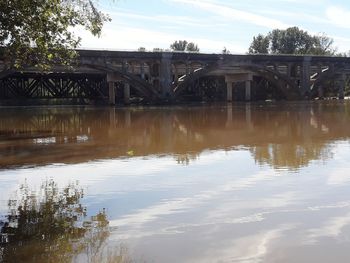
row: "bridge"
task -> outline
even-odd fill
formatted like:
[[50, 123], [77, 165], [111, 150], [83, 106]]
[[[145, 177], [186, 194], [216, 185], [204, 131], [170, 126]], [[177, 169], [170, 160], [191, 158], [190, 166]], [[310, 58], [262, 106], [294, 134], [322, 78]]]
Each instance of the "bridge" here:
[[[76, 103], [107, 103], [113, 105], [117, 103], [123, 103], [128, 104], [132, 102], [155, 103], [190, 101], [245, 101], [275, 99], [298, 100], [321, 98], [328, 96], [336, 97], [343, 99], [347, 92], [346, 88], [349, 84], [350, 74], [350, 58], [338, 57], [310, 56], [275, 55], [246, 55], [212, 54], [172, 52], [135, 52], [91, 50], [78, 50], [79, 56], [77, 65], [73, 68], [53, 67], [51, 72], [42, 73], [33, 68], [27, 68], [19, 72], [3, 70], [0, 74], [0, 102], [12, 101], [51, 100], [59, 101], [68, 99]], [[3, 66], [0, 60], [0, 71]]]

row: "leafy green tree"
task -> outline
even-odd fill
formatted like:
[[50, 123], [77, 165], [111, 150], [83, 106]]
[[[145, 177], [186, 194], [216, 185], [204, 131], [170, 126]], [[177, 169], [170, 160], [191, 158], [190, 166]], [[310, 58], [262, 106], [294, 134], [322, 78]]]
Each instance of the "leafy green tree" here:
[[193, 43], [194, 42], [189, 42], [191, 43], [188, 43], [186, 47], [186, 51], [191, 52], [199, 52], [200, 50], [198, 47], [198, 45]]
[[296, 27], [292, 27], [285, 30], [276, 29], [269, 33], [269, 38], [271, 42], [271, 52], [274, 54], [306, 54], [311, 53], [314, 43], [315, 38], [307, 33], [307, 32], [300, 29]]
[[45, 70], [50, 65], [56, 63], [67, 65], [71, 63], [76, 55], [74, 49], [79, 46], [81, 39], [75, 36], [72, 29], [78, 27], [82, 27], [96, 36], [100, 36], [103, 24], [107, 21], [111, 21], [109, 17], [97, 9], [95, 0], [18, 0], [14, 1], [10, 0], [2, 0], [0, 3], [0, 39], [1, 55], [5, 62], [5, 69], [18, 68], [25, 66], [35, 66]]
[[251, 44], [249, 48], [249, 53], [252, 54], [268, 54], [269, 52], [269, 38], [260, 34], [259, 35], [253, 38], [253, 42]]
[[249, 53], [254, 54], [300, 54], [323, 55], [335, 55], [336, 50], [333, 46], [333, 40], [324, 34], [320, 35], [311, 35], [306, 31], [302, 30], [297, 27], [291, 27], [284, 30], [275, 29], [270, 32], [265, 36], [261, 34], [253, 38], [253, 40], [249, 48]]
[[175, 41], [174, 43], [170, 45], [170, 48], [174, 51], [185, 51], [186, 49], [186, 47], [188, 43], [186, 40], [178, 40], [180, 41]]
[[225, 46], [222, 51], [222, 54], [226, 54], [226, 55], [230, 54], [230, 50], [228, 50]]
[[8, 200], [9, 212], [4, 221], [0, 220], [0, 262], [71, 262], [74, 257], [80, 254], [84, 254], [89, 253], [88, 257], [91, 258], [100, 251], [102, 246], [109, 235], [109, 224], [105, 211], [100, 212], [92, 217], [88, 218], [86, 208], [81, 205], [80, 201], [83, 196], [83, 191], [75, 184], [71, 184], [60, 190], [57, 185], [52, 179], [43, 183], [40, 190], [40, 195], [34, 195], [27, 185], [21, 186], [18, 199]]
[[178, 40], [180, 41], [175, 41], [174, 43], [170, 45], [171, 50], [176, 51], [182, 51], [195, 52], [199, 52], [200, 48], [199, 50], [198, 45], [192, 42], [189, 42], [185, 40]]

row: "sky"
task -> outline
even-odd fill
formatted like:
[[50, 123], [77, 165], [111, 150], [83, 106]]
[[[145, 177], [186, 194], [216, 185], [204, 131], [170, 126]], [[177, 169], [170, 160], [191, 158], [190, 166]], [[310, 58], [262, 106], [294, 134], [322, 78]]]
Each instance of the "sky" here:
[[167, 49], [176, 40], [185, 40], [198, 44], [201, 52], [206, 53], [221, 53], [225, 46], [232, 54], [239, 54], [246, 53], [254, 36], [260, 33], [265, 34], [274, 29], [284, 29], [292, 26], [296, 26], [313, 34], [325, 34], [334, 39], [334, 44], [340, 53], [350, 51], [350, 0], [237, 0], [233, 1], [223, 0], [99, 0], [99, 9], [110, 15], [112, 21], [105, 24], [101, 38], [95, 38], [85, 31], [80, 30], [76, 33], [82, 37], [82, 48], [117, 50], [136, 50], [140, 47], [144, 47], [148, 50], [155, 48]]

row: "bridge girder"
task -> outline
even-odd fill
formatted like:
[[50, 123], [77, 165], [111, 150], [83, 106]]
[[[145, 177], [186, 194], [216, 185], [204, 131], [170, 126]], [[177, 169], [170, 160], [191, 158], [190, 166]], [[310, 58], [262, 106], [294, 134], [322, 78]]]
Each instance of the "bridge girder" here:
[[[146, 100], [151, 102], [181, 98], [187, 87], [200, 78], [210, 76], [224, 77], [231, 74], [243, 74], [247, 73], [264, 78], [282, 92], [287, 99], [302, 99], [314, 95], [318, 88], [328, 79], [336, 78], [342, 74], [350, 76], [350, 58], [323, 57], [309, 56], [281, 56], [259, 55], [231, 55], [165, 52], [131, 52], [79, 50], [79, 65], [73, 70], [60, 67], [55, 67], [54, 71], [61, 73], [67, 77], [75, 73], [92, 75], [97, 73], [102, 74], [111, 82], [120, 81], [126, 83]], [[11, 76], [19, 77], [20, 73], [13, 74], [13, 71], [2, 71], [0, 75], [0, 79], [7, 79]]]

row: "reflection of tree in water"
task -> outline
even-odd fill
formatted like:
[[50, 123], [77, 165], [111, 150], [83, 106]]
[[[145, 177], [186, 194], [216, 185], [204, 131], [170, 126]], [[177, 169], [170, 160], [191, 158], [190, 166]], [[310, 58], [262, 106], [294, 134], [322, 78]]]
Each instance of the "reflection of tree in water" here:
[[[26, 184], [21, 186], [18, 200], [9, 200], [9, 214], [5, 217], [6, 219], [0, 222], [1, 231], [0, 248], [0, 262], [70, 262], [82, 255], [86, 256], [90, 262], [100, 262], [104, 244], [109, 235], [109, 224], [105, 210], [100, 212], [94, 216], [88, 218], [86, 209], [80, 204], [80, 200], [83, 196], [83, 191], [75, 184], [71, 184], [60, 190], [55, 182], [51, 180], [42, 184], [39, 196], [33, 193]], [[108, 260], [108, 262], [125, 262], [123, 255], [114, 255], [113, 260]]]
[[199, 154], [193, 153], [187, 153], [183, 154], [177, 154], [175, 158], [178, 164], [187, 165], [189, 165], [191, 161], [192, 162], [199, 159]]
[[270, 144], [265, 146], [258, 146], [254, 147], [250, 150], [253, 155], [255, 160], [260, 164], [266, 163], [269, 164], [275, 168], [282, 168], [297, 169], [309, 165], [310, 160], [326, 160], [332, 157], [331, 147], [324, 144], [308, 144], [304, 145], [286, 144]]

